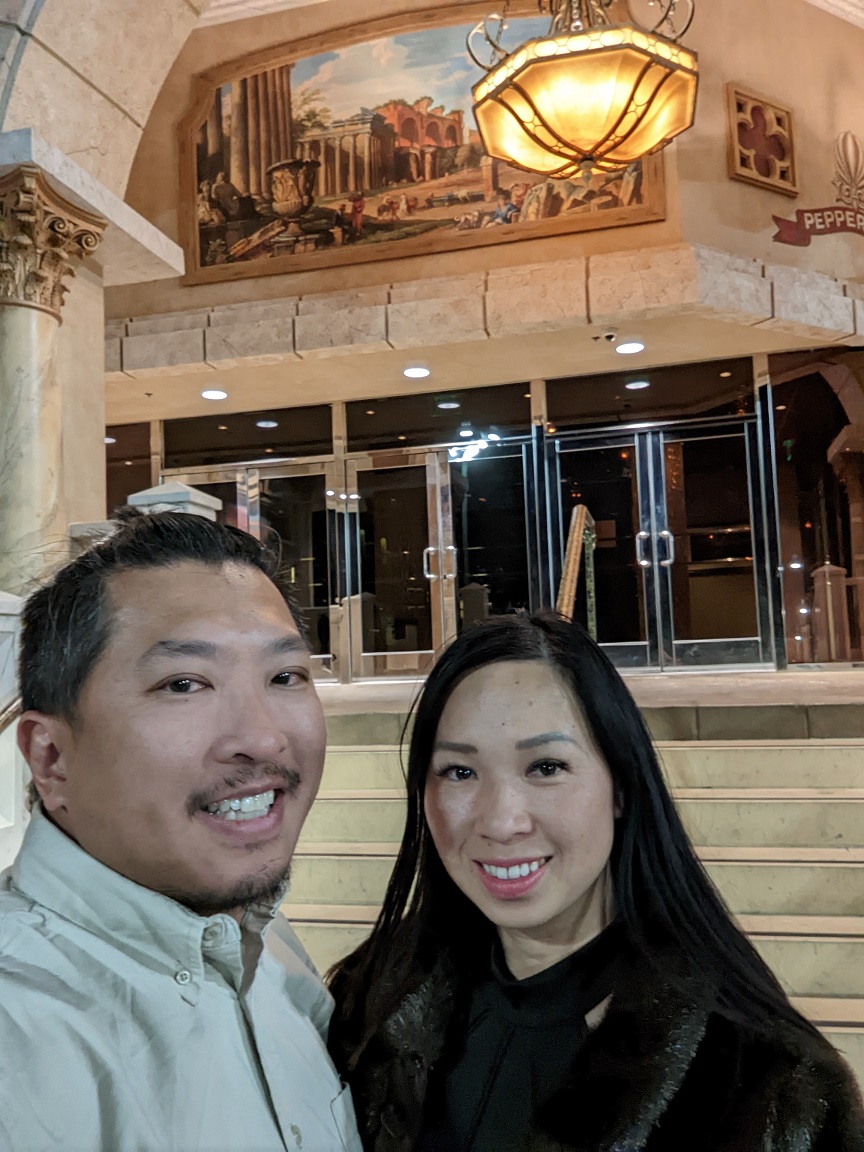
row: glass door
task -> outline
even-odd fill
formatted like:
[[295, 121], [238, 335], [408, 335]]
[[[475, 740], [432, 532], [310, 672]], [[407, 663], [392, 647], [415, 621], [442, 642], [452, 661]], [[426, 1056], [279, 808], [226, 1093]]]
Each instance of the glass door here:
[[347, 460], [344, 499], [348, 556], [348, 617], [350, 665], [353, 678], [418, 676], [429, 672], [436, 654], [456, 635], [458, 559], [453, 539], [450, 475], [447, 451], [419, 451], [415, 452], [366, 454]]
[[529, 520], [527, 507], [530, 444], [512, 443], [492, 446], [468, 460], [451, 459], [449, 463], [453, 529], [452, 553], [457, 562], [458, 628], [462, 630], [488, 617], [532, 609], [532, 567], [537, 563], [528, 546]]
[[[597, 639], [620, 668], [677, 668], [764, 664], [773, 662], [766, 554], [765, 510], [758, 461], [758, 427], [755, 421], [736, 423], [562, 437], [553, 442], [550, 475], [557, 517], [552, 516], [554, 569], [560, 575], [572, 507], [584, 503], [593, 517], [596, 526], [595, 575]], [[587, 602], [584, 564], [577, 590], [575, 617], [586, 625]]]
[[317, 679], [333, 680], [339, 677], [341, 602], [345, 583], [344, 540], [338, 532], [339, 494], [334, 461], [317, 459], [306, 463], [195, 469], [184, 472], [164, 472], [163, 479], [178, 481], [219, 498], [223, 506], [216, 519], [242, 529], [268, 545], [279, 558], [281, 570], [289, 579], [296, 603], [305, 624], [313, 656], [313, 668]]

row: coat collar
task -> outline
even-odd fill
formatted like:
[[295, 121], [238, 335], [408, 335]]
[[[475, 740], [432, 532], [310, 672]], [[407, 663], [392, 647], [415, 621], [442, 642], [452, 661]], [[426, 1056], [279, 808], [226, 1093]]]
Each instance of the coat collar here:
[[[577, 1152], [637, 1152], [645, 1147], [651, 1133], [680, 1088], [706, 1032], [709, 1011], [659, 981], [647, 988], [635, 986], [617, 992], [606, 1016], [585, 1043], [571, 1069], [567, 1082], [537, 1118], [544, 1129]], [[644, 982], [644, 973], [634, 979]]]

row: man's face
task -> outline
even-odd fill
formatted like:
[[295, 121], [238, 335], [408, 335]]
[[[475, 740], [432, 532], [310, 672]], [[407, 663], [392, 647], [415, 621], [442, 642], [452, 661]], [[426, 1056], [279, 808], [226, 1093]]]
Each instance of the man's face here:
[[273, 892], [287, 872], [299, 834], [321, 780], [325, 745], [323, 712], [311, 677], [309, 653], [276, 586], [258, 569], [236, 563], [217, 568], [184, 561], [172, 567], [125, 572], [111, 579], [108, 588], [112, 624], [109, 644], [83, 686], [75, 724], [44, 718], [57, 755], [48, 785], [40, 788], [47, 811], [90, 855], [139, 884], [169, 896], [202, 913], [231, 910]]

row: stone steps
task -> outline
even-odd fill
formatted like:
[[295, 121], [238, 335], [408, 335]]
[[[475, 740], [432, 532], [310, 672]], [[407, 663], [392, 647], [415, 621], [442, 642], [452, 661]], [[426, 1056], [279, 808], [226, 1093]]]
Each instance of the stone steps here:
[[[864, 790], [856, 790], [852, 796], [840, 789], [771, 790], [770, 795], [760, 795], [758, 790], [723, 790], [703, 789], [686, 791], [677, 799], [679, 813], [693, 842], [709, 847], [817, 847], [822, 845], [864, 847]], [[401, 839], [405, 815], [404, 795], [396, 789], [355, 790], [321, 790], [304, 828], [303, 839], [318, 841], [396, 841]]]

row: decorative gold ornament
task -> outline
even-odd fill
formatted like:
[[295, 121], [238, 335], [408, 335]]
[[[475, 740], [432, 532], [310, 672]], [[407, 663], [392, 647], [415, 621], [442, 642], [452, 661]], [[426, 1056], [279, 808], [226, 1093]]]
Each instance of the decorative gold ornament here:
[[[677, 44], [692, 22], [694, 0], [539, 0], [553, 15], [548, 37], [528, 41], [509, 54], [500, 46], [507, 19], [493, 14], [469, 35], [468, 47], [474, 61], [488, 73], [472, 90], [475, 116], [487, 154], [552, 179], [568, 179], [592, 169], [617, 171], [661, 149], [693, 124], [698, 80], [697, 55]], [[478, 57], [475, 45], [480, 35], [496, 57], [489, 65]], [[612, 23], [618, 13], [629, 18], [628, 23]]]
[[81, 260], [95, 252], [101, 239], [106, 223], [100, 216], [73, 205], [53, 189], [38, 167], [23, 165], [0, 179], [0, 304], [11, 303], [44, 309], [59, 317], [67, 287], [63, 280], [74, 275]]

